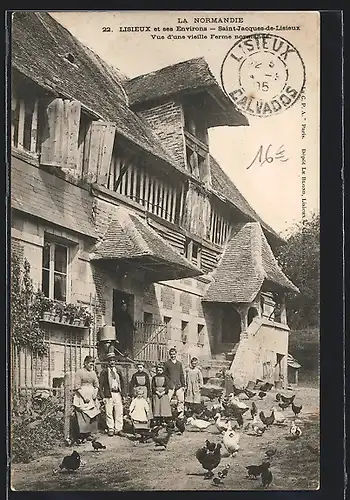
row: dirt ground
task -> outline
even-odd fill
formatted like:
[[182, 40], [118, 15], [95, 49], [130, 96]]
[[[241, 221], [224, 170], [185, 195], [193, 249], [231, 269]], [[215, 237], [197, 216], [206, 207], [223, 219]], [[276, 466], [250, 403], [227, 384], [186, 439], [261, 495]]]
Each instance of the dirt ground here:
[[[241, 432], [240, 444], [241, 448], [235, 458], [226, 457], [224, 447], [220, 464], [215, 473], [229, 462], [231, 466], [223, 485], [215, 486], [212, 481], [204, 479], [204, 471], [195, 456], [197, 449], [204, 445], [206, 439], [221, 442], [221, 436], [214, 425], [203, 431], [196, 431], [189, 426], [183, 435], [173, 435], [166, 450], [162, 451], [156, 449], [153, 443], [139, 444], [122, 437], [100, 435], [99, 440], [108, 446], [106, 450], [94, 452], [90, 443], [73, 447], [81, 454], [82, 460], [87, 463], [75, 473], [63, 473], [53, 474], [53, 469], [57, 468], [64, 455], [70, 454], [73, 448], [65, 447], [53, 450], [48, 450], [48, 454], [27, 464], [13, 464], [11, 468], [12, 482], [12, 489], [17, 491], [64, 490], [114, 490], [119, 491], [142, 490], [261, 490], [260, 479], [252, 480], [247, 478], [245, 467], [252, 464], [260, 464], [264, 457], [265, 450], [270, 447], [276, 448], [277, 452], [270, 460], [273, 479], [270, 490], [296, 490], [317, 489], [319, 482], [319, 455], [308, 448], [308, 444], [319, 450], [319, 408], [318, 389], [300, 386], [296, 392], [295, 403], [304, 405], [298, 423], [304, 434], [296, 441], [286, 440], [293, 415], [291, 408], [285, 411], [289, 423], [285, 427], [273, 425], [260, 437], [247, 435], [249, 431]], [[258, 409], [268, 414], [271, 406], [275, 404], [275, 391], [271, 391], [262, 402], [254, 396]], [[245, 424], [251, 420], [249, 411], [245, 419]]]

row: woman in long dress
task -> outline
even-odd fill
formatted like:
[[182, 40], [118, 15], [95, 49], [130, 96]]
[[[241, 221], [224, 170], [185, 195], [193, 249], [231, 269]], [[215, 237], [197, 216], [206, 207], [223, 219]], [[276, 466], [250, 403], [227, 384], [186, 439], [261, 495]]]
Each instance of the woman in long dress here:
[[98, 378], [94, 368], [94, 359], [90, 356], [86, 356], [84, 360], [84, 366], [75, 373], [73, 406], [74, 406], [78, 429], [79, 439], [90, 439], [92, 433], [97, 431], [97, 417], [100, 413], [99, 405], [97, 400], [97, 396], [99, 388]]
[[156, 375], [152, 379], [152, 390], [153, 398], [152, 396], [153, 408], [153, 416], [156, 423], [162, 423], [164, 419], [171, 419], [172, 415], [168, 394], [169, 389], [167, 377], [164, 374], [164, 369], [162, 365], [158, 365], [157, 368]]
[[185, 402], [194, 412], [197, 405], [201, 403], [201, 388], [203, 385], [203, 377], [201, 371], [198, 367], [198, 359], [195, 357], [193, 357], [190, 362], [190, 366], [186, 370], [185, 374], [186, 388]]

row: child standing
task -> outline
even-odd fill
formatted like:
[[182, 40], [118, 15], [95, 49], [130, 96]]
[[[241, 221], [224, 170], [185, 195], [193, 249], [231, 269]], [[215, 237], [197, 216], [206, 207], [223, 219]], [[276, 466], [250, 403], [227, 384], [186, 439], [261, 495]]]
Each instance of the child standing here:
[[153, 413], [154, 419], [157, 423], [161, 423], [165, 419], [171, 419], [172, 415], [169, 398], [168, 396], [169, 386], [168, 378], [165, 375], [163, 366], [159, 364], [156, 370], [156, 375], [152, 379], [153, 409]]
[[196, 408], [201, 402], [201, 395], [200, 390], [203, 385], [203, 379], [201, 371], [197, 366], [198, 362], [198, 358], [192, 357], [190, 362], [190, 366], [186, 370], [185, 376], [186, 384], [186, 392], [185, 401], [188, 407], [189, 405], [194, 412]]
[[149, 430], [150, 426], [150, 407], [144, 395], [143, 387], [135, 387], [135, 397], [132, 401], [129, 408], [129, 414], [133, 422], [134, 430], [138, 433], [142, 435], [144, 432]]

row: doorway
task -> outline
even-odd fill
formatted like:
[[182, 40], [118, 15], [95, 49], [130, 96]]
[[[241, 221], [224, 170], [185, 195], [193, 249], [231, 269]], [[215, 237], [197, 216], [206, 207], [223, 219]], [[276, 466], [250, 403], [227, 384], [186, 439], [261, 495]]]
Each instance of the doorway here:
[[232, 305], [226, 304], [223, 305], [222, 324], [222, 333], [221, 337], [222, 343], [227, 344], [236, 344], [240, 341], [241, 327], [241, 319], [239, 314], [235, 308]]
[[118, 342], [116, 347], [121, 352], [132, 356], [133, 350], [133, 336], [135, 327], [134, 326], [133, 312], [134, 308], [134, 296], [118, 290], [113, 289], [112, 323], [116, 329], [116, 335]]

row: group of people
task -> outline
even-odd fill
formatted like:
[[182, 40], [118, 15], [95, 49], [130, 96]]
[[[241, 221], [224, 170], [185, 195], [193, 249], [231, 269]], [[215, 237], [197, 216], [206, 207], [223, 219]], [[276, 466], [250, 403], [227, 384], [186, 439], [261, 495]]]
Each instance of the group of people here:
[[106, 365], [97, 377], [93, 358], [89, 356], [85, 358], [83, 367], [75, 373], [73, 403], [79, 435], [82, 439], [87, 438], [97, 431], [97, 417], [100, 413], [100, 400], [103, 400], [105, 408], [106, 427], [109, 436], [119, 435], [124, 437], [123, 427], [124, 421], [123, 417], [125, 400], [129, 394], [132, 398], [129, 408], [129, 414], [135, 431], [150, 428], [152, 421], [156, 424], [172, 419], [171, 400], [175, 396], [177, 400], [177, 415], [180, 419], [184, 417], [185, 404], [192, 407], [200, 404], [200, 390], [203, 384], [203, 376], [198, 366], [198, 358], [192, 357], [189, 368], [184, 369], [182, 364], [177, 358], [177, 352], [175, 348], [171, 348], [169, 352], [169, 359], [163, 364], [157, 364], [156, 373], [151, 379], [142, 362], [136, 364], [137, 371], [132, 375], [128, 388], [125, 382], [122, 371], [117, 367], [115, 353], [108, 353], [106, 357]]

